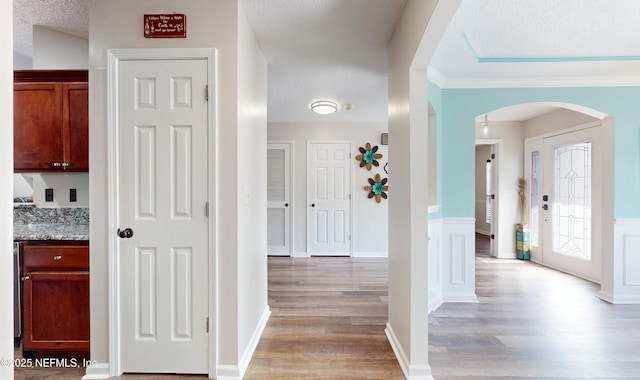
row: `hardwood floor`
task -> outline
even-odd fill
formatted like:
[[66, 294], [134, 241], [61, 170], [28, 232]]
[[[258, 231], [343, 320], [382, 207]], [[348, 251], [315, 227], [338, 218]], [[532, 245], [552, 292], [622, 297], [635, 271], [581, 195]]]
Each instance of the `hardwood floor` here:
[[[598, 285], [527, 262], [512, 260], [497, 260], [478, 254], [476, 261], [476, 280], [479, 303], [446, 303], [429, 316], [429, 359], [435, 380], [503, 379], [640, 379], [640, 305], [611, 305], [595, 298]], [[385, 259], [316, 258], [298, 259], [270, 257], [269, 262], [269, 299], [272, 315], [244, 379], [404, 379], [383, 331], [387, 318], [387, 265]], [[84, 371], [43, 370], [16, 371], [16, 379], [77, 380]], [[202, 380], [204, 376], [125, 375], [117, 379], [136, 380]]]
[[357, 259], [333, 257], [304, 259], [276, 258], [269, 258], [269, 299], [272, 315], [244, 379], [405, 379], [384, 333], [388, 313], [387, 294], [387, 261], [383, 259]]

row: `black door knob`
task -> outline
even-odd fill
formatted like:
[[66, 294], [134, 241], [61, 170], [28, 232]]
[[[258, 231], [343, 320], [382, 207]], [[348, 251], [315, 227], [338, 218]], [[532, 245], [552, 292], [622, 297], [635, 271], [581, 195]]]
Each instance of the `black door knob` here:
[[545, 210], [548, 210], [548, 204], [545, 204], [541, 207]]
[[123, 230], [118, 229], [117, 233], [120, 238], [131, 238], [134, 234], [132, 229], [130, 228], [126, 228]]
[[285, 207], [288, 207], [289, 204], [287, 203], [285, 203]]
[[315, 207], [315, 203], [312, 203], [311, 206], [314, 207]]

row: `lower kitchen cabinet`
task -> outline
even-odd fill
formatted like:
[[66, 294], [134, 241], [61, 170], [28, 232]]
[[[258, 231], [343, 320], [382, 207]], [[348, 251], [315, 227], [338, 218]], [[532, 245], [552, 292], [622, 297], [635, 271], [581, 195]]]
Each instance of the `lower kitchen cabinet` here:
[[38, 356], [88, 356], [90, 340], [89, 287], [89, 266], [88, 241], [28, 241], [23, 243], [23, 309], [24, 331], [23, 349], [27, 355], [32, 353]]

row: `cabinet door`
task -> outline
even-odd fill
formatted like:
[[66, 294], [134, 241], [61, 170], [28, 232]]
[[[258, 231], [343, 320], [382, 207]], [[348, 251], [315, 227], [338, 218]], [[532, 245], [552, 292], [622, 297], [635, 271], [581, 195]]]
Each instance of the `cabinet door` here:
[[62, 108], [62, 94], [61, 85], [57, 83], [15, 83], [14, 88], [14, 170], [19, 171], [31, 171], [51, 169], [57, 167], [61, 168], [61, 164], [64, 160], [63, 153], [63, 136], [62, 125], [63, 121]]
[[65, 130], [65, 162], [67, 163], [66, 170], [77, 171], [88, 171], [88, 87], [86, 83], [73, 83], [71, 84], [63, 84], [63, 112], [64, 116], [63, 123]]
[[89, 272], [31, 272], [24, 275], [28, 277], [24, 282], [24, 351], [89, 351], [90, 318], [89, 311]]

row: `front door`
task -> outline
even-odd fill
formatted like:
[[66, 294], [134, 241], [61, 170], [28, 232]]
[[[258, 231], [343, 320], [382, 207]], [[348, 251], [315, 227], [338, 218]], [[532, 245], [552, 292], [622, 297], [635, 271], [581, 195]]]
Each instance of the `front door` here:
[[598, 143], [600, 127], [594, 127], [543, 139], [543, 184], [541, 217], [542, 221], [542, 263], [599, 283], [601, 273], [600, 229], [599, 224], [601, 211], [600, 198], [600, 165], [602, 153]]
[[308, 150], [308, 235], [309, 255], [340, 256], [349, 256], [351, 252], [351, 175], [350, 143], [308, 143]]
[[156, 60], [120, 61], [118, 69], [118, 151], [119, 245], [119, 263], [121, 368], [123, 372], [184, 373], [208, 373], [208, 251], [209, 225], [206, 209], [208, 198], [208, 110], [205, 90], [207, 83], [207, 60]]
[[291, 143], [269, 143], [267, 149], [267, 205], [268, 209], [267, 216], [267, 251], [268, 255], [278, 255], [289, 256], [291, 253], [291, 212], [292, 208], [291, 195]]

